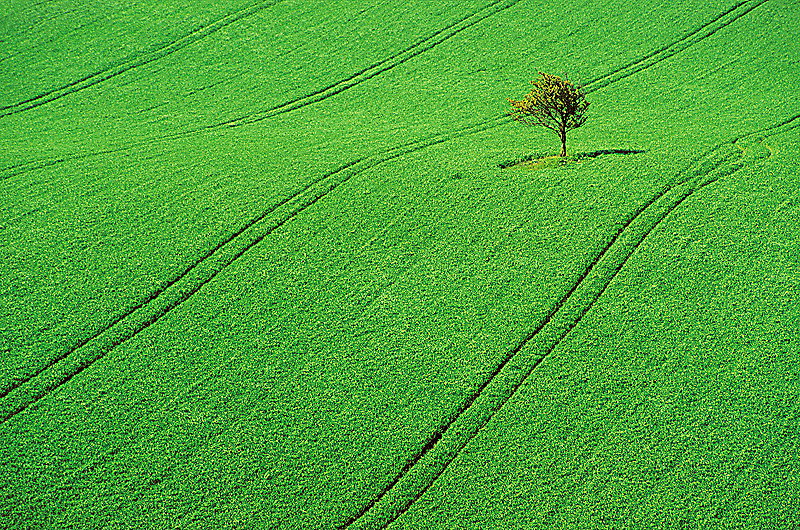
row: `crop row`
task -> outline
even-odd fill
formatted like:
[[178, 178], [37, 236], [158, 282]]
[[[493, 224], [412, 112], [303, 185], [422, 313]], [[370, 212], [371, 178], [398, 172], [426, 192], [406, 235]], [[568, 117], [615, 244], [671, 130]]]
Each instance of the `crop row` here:
[[[468, 14], [395, 53], [329, 85], [275, 105], [265, 110], [240, 116], [236, 118], [155, 137], [115, 148], [69, 154], [56, 158], [18, 163], [0, 169], [0, 180], [9, 178], [71, 160], [81, 160], [96, 156], [126, 152], [134, 148], [228, 127], [236, 127], [254, 123], [316, 103], [354, 87], [372, 78], [388, 71], [431, 49], [491, 16], [509, 8], [522, 0], [494, 0], [488, 4], [474, 12]], [[95, 73], [31, 99], [1, 109], [10, 109], [2, 117], [21, 110], [26, 110], [95, 84], [172, 53], [236, 21], [256, 13], [278, 2], [266, 4], [260, 3], [221, 19], [197, 32], [187, 35], [159, 49], [106, 70]]]
[[[384, 528], [404, 513], [415, 501], [421, 497], [463, 449], [492, 418], [539, 365], [585, 316], [647, 236], [688, 198], [721, 178], [734, 174], [747, 162], [767, 158], [768, 152], [761, 144], [767, 130], [772, 134], [780, 134], [800, 125], [800, 115], [758, 132], [740, 136], [729, 142], [716, 145], [698, 157], [675, 177], [675, 181], [642, 205], [625, 221], [564, 295], [551, 309], [541, 322], [509, 351], [491, 374], [422, 446], [378, 495], [340, 528]], [[733, 146], [741, 142], [748, 147]]]
[[[33, 373], [20, 376], [0, 390], [3, 408], [0, 422], [6, 421], [85, 369], [115, 347], [154, 323], [164, 315], [185, 301], [222, 270], [270, 233], [319, 200], [355, 175], [369, 168], [411, 152], [452, 139], [480, 132], [509, 122], [505, 116], [499, 116], [457, 130], [448, 134], [434, 135], [398, 145], [370, 158], [354, 160], [329, 173], [322, 175], [251, 219], [137, 304], [127, 310], [107, 327], [81, 340], [74, 346], [48, 361]], [[370, 78], [430, 48], [496, 12], [512, 5], [494, 2], [476, 13], [444, 28], [404, 50], [364, 70]], [[678, 50], [683, 50], [733, 21], [767, 0], [762, 0], [735, 14], [733, 19], [729, 15], [747, 2], [741, 3], [691, 31], [673, 43], [645, 56], [649, 66], [674, 54], [660, 53], [664, 50], [675, 50], [678, 43], [689, 43]], [[591, 92], [642, 70], [641, 61], [636, 61], [587, 83], [587, 92]], [[348, 81], [360, 82], [357, 74], [332, 86], [349, 86]], [[703, 37], [692, 40], [696, 34]]]
[[275, 5], [284, 0], [269, 0], [254, 3], [248, 7], [229, 14], [202, 27], [190, 32], [151, 51], [136, 55], [111, 66], [89, 74], [81, 78], [16, 103], [0, 107], [0, 118], [37, 107], [85, 89], [129, 71], [162, 58], [205, 38], [214, 33], [238, 21], [260, 12]]

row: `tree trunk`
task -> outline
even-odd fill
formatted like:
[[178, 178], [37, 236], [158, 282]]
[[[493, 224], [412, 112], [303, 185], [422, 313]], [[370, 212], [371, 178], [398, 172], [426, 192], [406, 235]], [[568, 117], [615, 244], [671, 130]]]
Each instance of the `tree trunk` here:
[[561, 150], [560, 157], [566, 157], [567, 152], [566, 151], [566, 130], [561, 130], [559, 133], [561, 141]]

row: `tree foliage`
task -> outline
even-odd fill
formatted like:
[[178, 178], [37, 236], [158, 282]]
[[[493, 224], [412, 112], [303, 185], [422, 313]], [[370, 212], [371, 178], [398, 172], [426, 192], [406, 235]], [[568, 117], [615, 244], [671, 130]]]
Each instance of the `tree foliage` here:
[[586, 119], [585, 113], [589, 105], [585, 98], [585, 94], [581, 87], [575, 85], [569, 81], [558, 76], [539, 72], [540, 78], [532, 81], [533, 89], [520, 101], [509, 99], [512, 109], [509, 114], [515, 120], [527, 125], [544, 127], [554, 131], [558, 134], [562, 145], [560, 156], [566, 156], [566, 132], [579, 127], [585, 123]]

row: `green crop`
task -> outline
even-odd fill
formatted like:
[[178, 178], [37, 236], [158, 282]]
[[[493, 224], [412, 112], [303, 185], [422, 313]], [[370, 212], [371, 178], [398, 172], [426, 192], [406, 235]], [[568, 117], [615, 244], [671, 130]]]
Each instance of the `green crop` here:
[[[0, 31], [0, 283], [0, 481], [2, 526], [18, 528], [621, 528], [792, 527], [799, 524], [797, 396], [800, 198], [800, 111], [794, 97], [800, 77], [799, 9], [791, 0], [753, 0], [714, 5], [697, 1], [561, 3], [521, 0], [418, 2], [146, 2], [133, 5], [14, 1]], [[570, 134], [570, 157], [553, 163], [548, 132], [516, 127], [507, 115], [507, 97], [516, 97], [538, 70], [566, 76], [583, 86], [591, 103], [586, 124]]]

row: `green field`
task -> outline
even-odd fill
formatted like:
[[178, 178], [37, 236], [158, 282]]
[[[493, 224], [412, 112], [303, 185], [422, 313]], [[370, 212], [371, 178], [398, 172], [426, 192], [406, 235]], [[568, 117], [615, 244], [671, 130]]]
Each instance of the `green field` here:
[[[9, 0], [0, 18], [0, 528], [285, 528], [289, 529], [800, 528], [800, 27], [800, 0], [547, 2], [542, 0], [388, 1], [328, 0], [85, 2], [70, 0]], [[510, 121], [506, 99], [523, 97], [537, 71], [562, 74], [584, 85], [590, 105], [587, 124], [569, 134], [570, 158], [562, 164], [512, 163], [558, 150], [557, 136]]]

